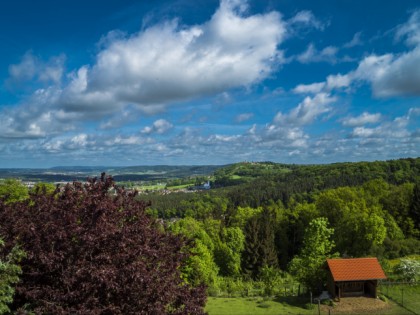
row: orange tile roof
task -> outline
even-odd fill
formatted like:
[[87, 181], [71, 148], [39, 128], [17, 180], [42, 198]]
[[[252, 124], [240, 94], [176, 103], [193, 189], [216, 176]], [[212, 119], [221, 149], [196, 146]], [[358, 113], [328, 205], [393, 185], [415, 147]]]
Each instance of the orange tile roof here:
[[386, 276], [384, 272], [377, 259], [377, 258], [348, 258], [346, 259], [327, 259], [328, 266], [332, 274], [334, 281], [350, 281], [365, 280], [382, 279], [386, 279]]

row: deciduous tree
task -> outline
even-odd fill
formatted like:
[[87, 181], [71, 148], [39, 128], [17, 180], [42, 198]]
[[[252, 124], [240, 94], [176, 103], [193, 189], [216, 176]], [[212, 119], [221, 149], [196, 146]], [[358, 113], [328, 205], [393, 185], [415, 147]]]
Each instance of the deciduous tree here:
[[331, 239], [334, 232], [334, 229], [328, 227], [328, 219], [321, 217], [311, 221], [305, 233], [303, 245], [300, 254], [295, 257], [291, 262], [289, 267], [290, 271], [298, 280], [300, 282], [315, 290], [322, 286], [326, 275], [322, 267], [325, 263], [326, 259], [332, 256], [332, 251], [334, 247], [334, 243]]
[[[202, 314], [205, 301], [205, 287], [191, 287], [181, 279], [179, 270], [181, 263], [187, 259], [190, 245], [184, 238], [165, 232], [161, 224], [148, 216], [145, 212], [146, 204], [135, 200], [136, 194], [114, 186], [113, 180], [103, 174], [100, 180], [90, 179], [86, 184], [76, 183], [67, 185], [61, 193], [58, 189], [54, 194], [36, 192], [31, 194], [29, 200], [16, 202], [12, 205], [0, 201], [0, 233], [5, 239], [5, 251], [19, 243], [28, 256], [21, 261], [22, 270], [21, 281], [17, 284], [13, 311], [26, 306], [36, 313], [53, 314]], [[112, 188], [116, 189], [116, 195], [111, 197], [108, 191]]]

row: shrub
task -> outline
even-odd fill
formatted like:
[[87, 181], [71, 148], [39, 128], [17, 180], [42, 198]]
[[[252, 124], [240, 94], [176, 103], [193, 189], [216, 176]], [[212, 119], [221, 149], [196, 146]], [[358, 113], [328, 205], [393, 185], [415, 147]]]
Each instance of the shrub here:
[[304, 306], [305, 309], [311, 310], [315, 308], [315, 305], [311, 303], [306, 303]]
[[[13, 296], [15, 292], [14, 285], [19, 282], [19, 276], [22, 272], [19, 264], [21, 260], [25, 255], [23, 251], [18, 247], [14, 247], [4, 258], [0, 259], [0, 314], [5, 314], [10, 313], [9, 304], [13, 303]], [[0, 246], [1, 248], [4, 244], [0, 238]]]
[[395, 267], [395, 273], [400, 276], [403, 280], [408, 282], [415, 283], [418, 279], [420, 276], [420, 262], [410, 259], [401, 259], [400, 263]]

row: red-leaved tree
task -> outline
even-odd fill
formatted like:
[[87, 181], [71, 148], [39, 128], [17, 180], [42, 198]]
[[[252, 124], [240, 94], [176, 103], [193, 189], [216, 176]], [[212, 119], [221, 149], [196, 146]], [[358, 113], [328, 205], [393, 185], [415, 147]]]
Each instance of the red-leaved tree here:
[[[162, 225], [145, 213], [146, 204], [135, 199], [136, 194], [115, 186], [112, 179], [102, 174], [101, 180], [91, 179], [85, 184], [77, 183], [69, 184], [61, 191], [57, 190], [53, 195], [39, 190], [30, 195], [29, 200], [8, 204], [0, 201], [0, 235], [6, 242], [5, 252], [17, 243], [26, 253], [26, 257], [22, 262], [21, 282], [16, 286], [16, 293], [12, 309], [21, 310], [28, 309], [39, 314], [202, 314], [206, 299], [204, 287], [191, 287], [181, 281], [179, 269], [180, 265], [187, 257], [190, 244], [184, 239], [165, 232]], [[111, 197], [109, 192], [113, 187], [117, 194]]]

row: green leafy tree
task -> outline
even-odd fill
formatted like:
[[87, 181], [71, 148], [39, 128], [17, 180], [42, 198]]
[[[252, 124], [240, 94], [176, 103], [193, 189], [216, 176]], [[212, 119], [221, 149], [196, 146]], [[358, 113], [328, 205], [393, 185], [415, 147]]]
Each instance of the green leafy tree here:
[[[288, 256], [285, 265], [285, 260], [283, 257], [280, 261], [282, 262], [282, 266], [285, 266], [294, 256], [298, 254], [302, 245], [305, 231], [311, 221], [319, 216], [319, 212], [314, 203], [295, 203], [292, 198], [292, 204], [290, 208], [286, 212], [286, 218], [280, 224], [280, 229], [282, 225], [282, 227], [286, 229], [287, 239]], [[276, 246], [278, 247], [287, 245], [283, 243]], [[277, 237], [280, 237], [279, 241], [281, 241], [280, 235]]]
[[20, 181], [13, 179], [7, 179], [2, 182], [0, 182], [0, 198], [4, 199], [6, 203], [12, 203], [25, 200], [29, 197], [28, 190]]
[[56, 188], [56, 186], [50, 183], [39, 182], [41, 183], [36, 183], [34, 187], [31, 190], [31, 192], [36, 192], [41, 193], [52, 194], [55, 192]]
[[215, 249], [215, 246], [212, 239], [207, 233], [200, 222], [190, 217], [178, 220], [169, 226], [169, 230], [176, 234], [181, 234], [194, 241], [194, 245], [191, 249], [191, 255], [184, 262], [181, 269], [183, 279], [188, 283], [196, 286], [203, 283], [209, 286], [215, 285], [219, 269], [214, 260], [213, 253]]
[[419, 235], [420, 231], [415, 228], [415, 221], [417, 218], [411, 215], [413, 200], [414, 184], [410, 183], [406, 183], [398, 186], [392, 186], [389, 193], [384, 197], [381, 200], [382, 205], [384, 210], [388, 211], [394, 218], [406, 237], [414, 237]]
[[334, 247], [334, 243], [331, 239], [334, 233], [334, 229], [328, 227], [328, 219], [321, 217], [311, 221], [305, 233], [303, 245], [300, 254], [295, 257], [291, 262], [289, 268], [291, 274], [295, 276], [298, 281], [306, 285], [314, 290], [316, 290], [322, 286], [326, 278], [326, 273], [322, 266], [325, 264], [326, 259], [338, 255], [331, 253]]
[[343, 187], [335, 189], [328, 190], [319, 194], [316, 201], [316, 205], [321, 215], [327, 218], [328, 220], [335, 229], [334, 239], [338, 250], [343, 254], [351, 256], [361, 256], [369, 254], [373, 247], [382, 245], [385, 239], [387, 231], [385, 226], [384, 213], [381, 208], [381, 206], [376, 204], [372, 199], [372, 203], [370, 207], [367, 206], [365, 197], [366, 195], [363, 189], [355, 187]]
[[271, 266], [271, 267], [267, 266], [263, 266], [260, 273], [259, 278], [259, 280], [263, 282], [264, 286], [264, 295], [269, 296], [271, 296], [275, 294], [276, 290], [279, 290], [283, 282], [282, 279], [282, 272], [278, 269]]
[[230, 227], [222, 229], [221, 236], [220, 240], [216, 246], [215, 251], [215, 258], [216, 262], [220, 269], [220, 275], [225, 276], [239, 276], [241, 272], [241, 255], [244, 248], [244, 244], [245, 240], [244, 234], [239, 227]]
[[[14, 287], [19, 281], [19, 277], [22, 272], [21, 268], [19, 264], [22, 259], [25, 255], [23, 251], [17, 246], [12, 249], [10, 253], [0, 259], [0, 314], [6, 314], [10, 313], [10, 309], [8, 305], [13, 302], [13, 298], [15, 291]], [[0, 239], [0, 247], [4, 247], [4, 242]]]

